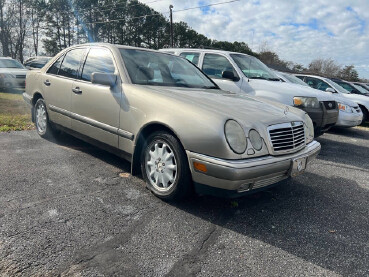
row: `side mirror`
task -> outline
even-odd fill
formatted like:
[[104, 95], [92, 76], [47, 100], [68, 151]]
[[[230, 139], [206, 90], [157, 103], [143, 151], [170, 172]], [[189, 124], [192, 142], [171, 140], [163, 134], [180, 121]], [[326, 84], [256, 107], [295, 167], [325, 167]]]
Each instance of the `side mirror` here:
[[334, 88], [329, 87], [327, 89], [326, 87], [326, 92], [335, 93], [337, 92], [333, 89]]
[[222, 74], [222, 78], [227, 79], [234, 81], [238, 81], [239, 79], [239, 77], [236, 77], [232, 71], [223, 71]]
[[94, 84], [98, 84], [112, 87], [115, 86], [117, 79], [117, 75], [108, 73], [98, 73], [96, 72], [91, 74], [91, 82]]

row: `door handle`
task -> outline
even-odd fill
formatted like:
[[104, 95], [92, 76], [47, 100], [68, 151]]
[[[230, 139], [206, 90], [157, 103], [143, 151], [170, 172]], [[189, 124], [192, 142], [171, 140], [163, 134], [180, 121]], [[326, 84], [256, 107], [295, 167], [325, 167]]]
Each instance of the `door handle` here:
[[77, 88], [73, 88], [72, 91], [76, 94], [82, 94], [82, 89], [81, 91], [79, 87], [75, 87]]
[[44, 83], [46, 86], [50, 86], [52, 84], [48, 81], [50, 80], [45, 80]]

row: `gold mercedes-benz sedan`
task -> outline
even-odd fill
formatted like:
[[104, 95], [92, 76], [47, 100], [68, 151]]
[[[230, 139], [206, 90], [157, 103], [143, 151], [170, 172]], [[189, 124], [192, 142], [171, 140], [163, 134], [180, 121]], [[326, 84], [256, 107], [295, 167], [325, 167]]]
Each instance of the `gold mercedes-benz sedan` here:
[[157, 196], [164, 199], [177, 199], [187, 196], [194, 190], [198, 193], [233, 197], [263, 189], [284, 179], [304, 172], [306, 165], [318, 155], [321, 145], [315, 141], [312, 121], [305, 112], [282, 104], [262, 102], [256, 99], [220, 90], [216, 84], [194, 65], [181, 57], [146, 49], [106, 44], [85, 44], [67, 48], [57, 55], [41, 69], [27, 73], [25, 99], [31, 106], [32, 117], [40, 137], [52, 137], [62, 130], [123, 157], [131, 162], [132, 174], [142, 173], [149, 189]]

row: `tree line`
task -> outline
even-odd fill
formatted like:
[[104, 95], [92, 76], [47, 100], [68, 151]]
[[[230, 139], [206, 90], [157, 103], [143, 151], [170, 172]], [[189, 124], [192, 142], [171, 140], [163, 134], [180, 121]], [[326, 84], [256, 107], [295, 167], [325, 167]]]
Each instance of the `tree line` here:
[[[0, 0], [0, 40], [2, 55], [17, 58], [22, 62], [26, 56], [41, 55], [53, 56], [64, 48], [77, 44], [91, 42], [104, 42], [156, 49], [170, 47], [170, 24], [168, 19], [148, 6], [135, 0]], [[190, 28], [186, 22], [173, 23], [174, 47], [211, 48], [239, 52], [256, 56], [268, 65], [283, 71], [291, 71], [295, 72], [310, 71], [317, 74], [326, 74], [338, 77], [337, 70], [333, 73], [328, 70], [330, 67], [323, 66], [323, 62], [313, 61], [307, 69], [301, 65], [281, 60], [275, 52], [265, 49], [257, 53], [251, 50], [245, 42], [233, 42], [212, 40]], [[350, 65], [341, 70], [339, 74], [349, 80], [357, 80], [358, 76], [354, 67]]]

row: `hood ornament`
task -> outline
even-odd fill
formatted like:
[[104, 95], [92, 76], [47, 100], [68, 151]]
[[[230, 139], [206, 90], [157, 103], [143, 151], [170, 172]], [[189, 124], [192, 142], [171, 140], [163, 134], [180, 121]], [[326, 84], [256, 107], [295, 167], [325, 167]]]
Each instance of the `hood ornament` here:
[[287, 115], [289, 111], [289, 107], [287, 105], [284, 110], [284, 114]]

